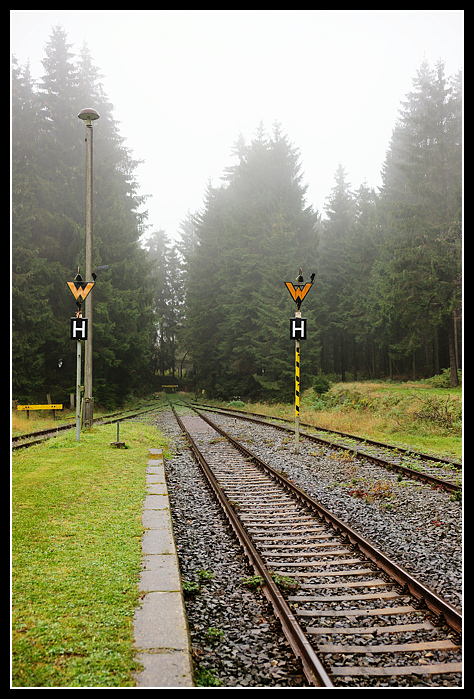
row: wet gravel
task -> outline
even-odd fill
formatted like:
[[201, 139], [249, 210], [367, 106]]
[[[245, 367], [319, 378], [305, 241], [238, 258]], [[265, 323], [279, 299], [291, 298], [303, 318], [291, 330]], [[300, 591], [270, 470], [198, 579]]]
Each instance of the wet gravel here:
[[185, 602], [197, 681], [205, 686], [250, 687], [297, 687], [308, 686], [300, 665], [282, 634], [280, 624], [275, 618], [271, 607], [261, 590], [251, 590], [244, 582], [253, 577], [254, 573], [194, 460], [185, 447], [185, 439], [175, 435], [177, 451], [174, 458], [166, 461], [166, 474], [172, 514], [174, 532], [185, 596]]
[[[209, 686], [246, 687], [308, 687], [307, 682], [262, 591], [249, 589], [244, 582], [253, 576], [253, 572], [226, 522], [191, 455], [172, 415], [165, 412], [156, 420], [158, 428], [173, 440], [175, 456], [165, 462], [178, 557], [185, 588], [195, 587], [186, 598], [186, 608], [198, 683]], [[298, 456], [294, 452], [294, 438], [271, 429], [212, 414], [210, 418], [245, 443], [248, 448], [288, 476], [300, 487], [460, 610], [462, 603], [462, 503], [454, 501], [450, 495], [421, 484], [405, 480], [374, 465], [360, 462], [349, 455], [341, 459], [332, 451], [301, 440]], [[419, 685], [430, 687], [430, 678], [422, 677]], [[394, 685], [389, 682], [379, 687]]]

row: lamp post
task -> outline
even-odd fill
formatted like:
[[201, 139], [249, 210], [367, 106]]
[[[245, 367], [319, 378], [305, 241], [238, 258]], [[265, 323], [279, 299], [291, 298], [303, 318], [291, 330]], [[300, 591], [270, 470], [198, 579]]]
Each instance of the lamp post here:
[[[92, 281], [93, 257], [93, 184], [93, 133], [92, 122], [100, 117], [96, 110], [89, 108], [81, 110], [77, 117], [86, 122], [86, 141], [87, 145], [86, 152], [86, 282]], [[93, 421], [92, 371], [92, 316], [93, 312], [92, 305], [92, 295], [89, 296], [86, 302], [86, 314], [89, 320], [88, 338], [86, 342], [84, 380], [84, 410], [83, 417], [85, 426], [92, 427]]]

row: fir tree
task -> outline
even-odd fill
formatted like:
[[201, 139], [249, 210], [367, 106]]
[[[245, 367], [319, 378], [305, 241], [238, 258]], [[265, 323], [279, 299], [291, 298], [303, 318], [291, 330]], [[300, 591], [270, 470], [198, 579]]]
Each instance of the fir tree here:
[[380, 295], [382, 311], [397, 327], [398, 339], [390, 341], [392, 355], [412, 356], [427, 338], [432, 340], [438, 332], [445, 332], [450, 345], [452, 385], [457, 385], [458, 380], [454, 358], [452, 325], [454, 315], [460, 309], [461, 275], [461, 146], [459, 128], [459, 96], [444, 77], [444, 66], [439, 62], [433, 71], [423, 62], [414, 81], [414, 89], [407, 97], [393, 135], [383, 174], [382, 205], [386, 213], [387, 229], [379, 270]]
[[350, 287], [348, 283], [352, 264], [347, 255], [347, 243], [355, 220], [356, 208], [355, 200], [343, 166], [339, 165], [335, 175], [335, 183], [325, 209], [327, 218], [324, 222], [321, 240], [320, 279], [322, 288], [320, 294], [320, 322], [323, 329], [324, 355], [324, 366], [327, 373], [331, 367], [345, 380], [346, 362], [347, 329], [344, 319], [346, 299]]
[[[76, 308], [66, 282], [74, 277], [78, 267], [85, 267], [85, 168], [84, 123], [76, 117], [85, 106], [94, 106], [102, 117], [94, 131], [94, 265], [109, 264], [110, 272], [101, 274], [94, 289], [94, 395], [99, 402], [120, 402], [132, 391], [149, 385], [151, 370], [152, 311], [146, 254], [139, 242], [144, 230], [144, 215], [137, 212], [144, 199], [138, 197], [134, 171], [137, 164], [123, 145], [98, 73], [86, 47], [76, 63], [65, 33], [61, 27], [54, 27], [45, 49], [44, 74], [36, 85], [32, 83], [27, 69], [14, 68], [12, 78], [13, 153], [12, 230], [12, 332], [13, 384], [15, 394], [29, 400], [40, 393], [49, 393], [62, 401], [74, 387], [75, 353], [69, 338], [69, 320]], [[61, 371], [57, 369], [59, 358], [63, 359]]]
[[288, 338], [288, 309], [291, 305], [283, 282], [295, 275], [303, 259], [309, 271], [314, 263], [317, 244], [316, 225], [317, 217], [305, 201], [305, 189], [302, 185], [298, 153], [276, 124], [269, 139], [261, 127], [248, 147], [240, 141], [238, 147], [239, 164], [227, 171], [224, 185], [218, 189], [209, 188], [205, 208], [198, 221], [197, 229], [198, 243], [195, 254], [189, 261], [186, 321], [198, 378], [212, 393], [229, 397], [242, 394], [253, 395], [262, 390], [256, 378], [264, 372], [265, 380], [279, 381], [282, 386], [290, 384], [289, 377], [293, 375], [293, 357], [294, 347]]

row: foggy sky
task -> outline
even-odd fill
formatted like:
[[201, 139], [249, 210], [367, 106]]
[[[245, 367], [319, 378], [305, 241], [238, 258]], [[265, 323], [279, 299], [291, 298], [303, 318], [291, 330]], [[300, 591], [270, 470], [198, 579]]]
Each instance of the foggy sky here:
[[154, 195], [147, 203], [150, 230], [164, 229], [172, 239], [187, 213], [201, 208], [208, 180], [217, 186], [225, 168], [234, 162], [229, 153], [240, 132], [249, 143], [261, 121], [270, 133], [276, 120], [300, 152], [304, 183], [308, 183], [307, 202], [322, 214], [340, 162], [354, 190], [364, 183], [375, 188], [381, 184], [380, 173], [400, 107], [424, 58], [433, 67], [437, 59], [445, 60], [447, 77], [463, 68], [463, 10], [295, 10], [155, 10], [121, 11], [11, 10], [11, 52], [23, 66], [29, 60], [33, 79], [43, 76], [44, 49], [54, 26], [61, 25], [67, 33], [72, 52], [78, 55], [85, 40], [102, 77], [103, 88], [114, 107], [113, 115], [134, 158], [146, 161], [134, 172], [142, 194]]

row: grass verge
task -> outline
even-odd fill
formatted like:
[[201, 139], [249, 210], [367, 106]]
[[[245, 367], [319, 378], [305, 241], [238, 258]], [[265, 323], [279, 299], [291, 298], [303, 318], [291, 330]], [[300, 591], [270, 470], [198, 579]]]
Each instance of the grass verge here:
[[[304, 423], [348, 433], [448, 458], [461, 460], [463, 455], [462, 414], [462, 388], [450, 389], [432, 387], [425, 382], [397, 383], [369, 381], [365, 382], [337, 383], [321, 396], [317, 395], [312, 388], [303, 393], [300, 403], [300, 421]], [[294, 406], [290, 404], [247, 403], [246, 409], [294, 421]]]
[[134, 660], [133, 615], [139, 601], [138, 580], [141, 563], [142, 512], [145, 495], [145, 472], [149, 447], [162, 447], [166, 455], [166, 439], [151, 425], [141, 422], [122, 423], [121, 436], [128, 448], [118, 449], [109, 446], [115, 439], [114, 426], [101, 426], [82, 432], [80, 442], [75, 442], [75, 432], [71, 431], [48, 442], [12, 455], [12, 687], [134, 687], [133, 673], [139, 668]]
[[[64, 406], [63, 410], [56, 411], [55, 419], [51, 410], [31, 410], [28, 417], [26, 411], [19, 411], [13, 406], [11, 416], [11, 432], [12, 436], [17, 436], [31, 433], [37, 431], [48, 429], [52, 430], [67, 425], [75, 427], [76, 414], [74, 410]], [[162, 395], [152, 401], [147, 398], [141, 400], [135, 399], [119, 408], [121, 412], [134, 412], [152, 407], [158, 411], [167, 407], [166, 397]], [[99, 405], [94, 405], [94, 420], [105, 418], [118, 411], [114, 409], [107, 410]]]

